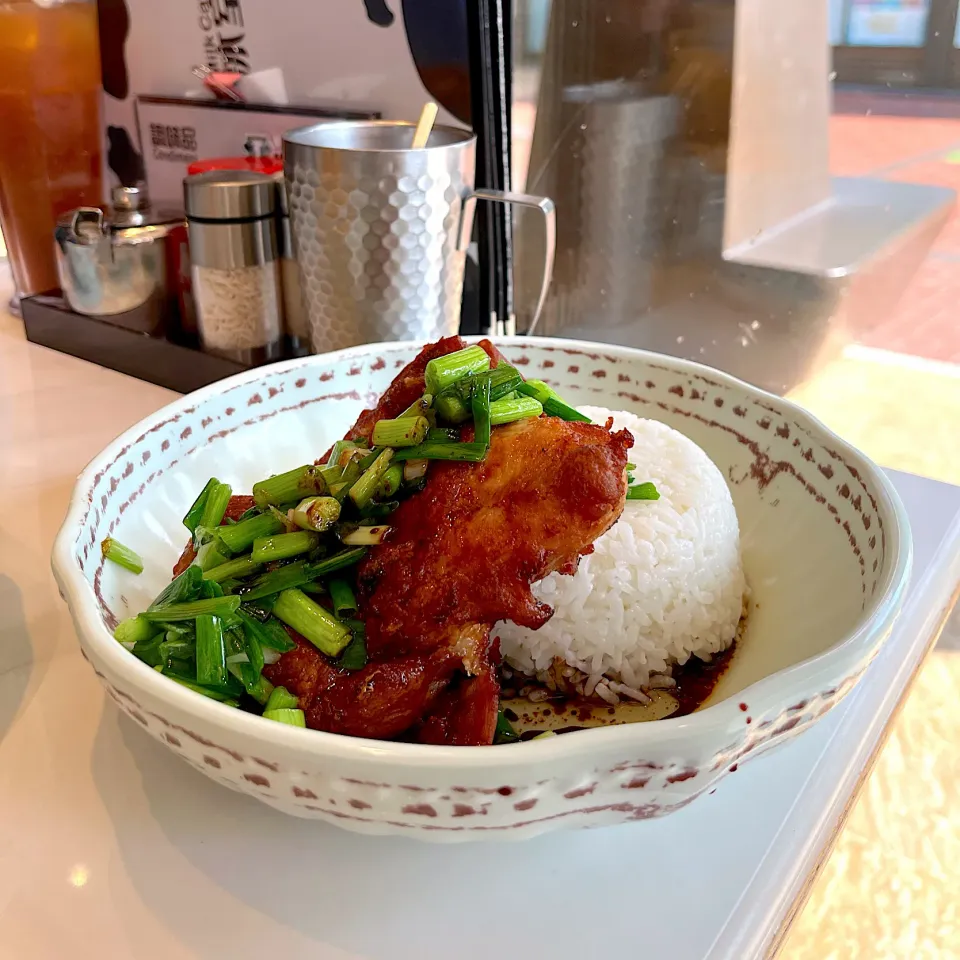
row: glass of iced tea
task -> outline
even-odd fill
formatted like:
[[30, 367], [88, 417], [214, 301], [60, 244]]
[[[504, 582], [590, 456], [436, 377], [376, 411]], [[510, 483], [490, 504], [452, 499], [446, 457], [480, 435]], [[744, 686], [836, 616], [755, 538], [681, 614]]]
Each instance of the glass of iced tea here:
[[53, 232], [58, 215], [78, 206], [98, 206], [102, 200], [99, 104], [101, 81], [96, 0], [0, 0], [0, 129], [4, 133], [0, 153], [0, 218], [18, 293], [21, 297], [58, 287], [54, 253]]

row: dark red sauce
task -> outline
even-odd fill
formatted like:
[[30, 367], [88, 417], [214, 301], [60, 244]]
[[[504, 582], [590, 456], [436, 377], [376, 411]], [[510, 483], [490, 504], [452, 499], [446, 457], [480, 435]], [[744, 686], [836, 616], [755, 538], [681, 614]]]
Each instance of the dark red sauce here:
[[736, 642], [727, 650], [715, 656], [710, 662], [705, 662], [695, 657], [691, 658], [685, 666], [674, 670], [673, 674], [678, 686], [670, 691], [679, 702], [678, 710], [671, 716], [682, 716], [692, 713], [708, 699], [730, 664], [736, 649]]
[[[736, 647], [735, 643], [726, 651], [716, 656], [708, 663], [692, 657], [685, 666], [676, 668], [673, 673], [677, 686], [666, 691], [678, 701], [678, 708], [668, 716], [676, 717], [692, 713], [708, 699], [731, 663]], [[525, 705], [524, 714], [527, 723], [533, 721], [535, 727], [522, 731], [521, 740], [530, 740], [546, 730], [547, 726], [539, 727], [539, 720], [555, 715], [578, 721], [565, 726], [554, 728], [555, 734], [563, 734], [586, 728], [589, 720], [598, 716], [602, 712], [616, 724], [617, 707], [607, 706], [600, 700], [552, 692], [548, 700]], [[504, 712], [508, 720], [515, 723], [521, 719], [512, 707], [506, 707]], [[524, 685], [536, 686], [532, 681], [525, 680]]]

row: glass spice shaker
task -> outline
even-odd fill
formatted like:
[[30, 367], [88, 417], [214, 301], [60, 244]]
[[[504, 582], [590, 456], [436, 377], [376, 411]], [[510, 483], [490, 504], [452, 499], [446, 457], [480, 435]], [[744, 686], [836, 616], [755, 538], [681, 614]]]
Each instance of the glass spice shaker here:
[[189, 230], [192, 284], [201, 342], [205, 350], [252, 365], [276, 359], [282, 353], [282, 289], [276, 220], [276, 189], [273, 177], [243, 170], [216, 170], [189, 176], [184, 179], [184, 198]]

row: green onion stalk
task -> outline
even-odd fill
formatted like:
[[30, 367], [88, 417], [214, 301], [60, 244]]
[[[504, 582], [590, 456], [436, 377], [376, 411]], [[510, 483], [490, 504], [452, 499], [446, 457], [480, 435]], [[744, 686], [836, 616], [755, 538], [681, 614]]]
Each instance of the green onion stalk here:
[[293, 522], [306, 531], [324, 532], [332, 527], [335, 522], [339, 519], [341, 510], [340, 502], [332, 496], [306, 498], [294, 509]]
[[173, 622], [184, 620], [195, 620], [199, 617], [207, 614], [224, 617], [228, 616], [236, 611], [240, 604], [240, 598], [236, 596], [225, 596], [206, 599], [201, 599], [165, 606], [159, 609], [149, 609], [140, 616], [150, 621]]
[[268, 701], [265, 706], [265, 710], [270, 711], [282, 709], [295, 709], [299, 707], [299, 699], [282, 686], [276, 686], [271, 693]]
[[326, 655], [335, 657], [346, 647], [351, 638], [351, 631], [329, 612], [317, 604], [298, 589], [289, 589], [280, 593], [273, 608], [274, 615], [299, 633]]
[[319, 535], [314, 532], [301, 530], [295, 532], [275, 535], [270, 537], [260, 538], [254, 541], [251, 557], [257, 564], [286, 559], [314, 550], [320, 543]]
[[365, 545], [375, 545], [382, 542], [391, 529], [388, 525], [366, 526], [344, 525], [341, 529], [340, 539], [343, 544], [352, 546]]
[[228, 579], [242, 579], [260, 572], [262, 564], [253, 560], [249, 555], [226, 561], [220, 565], [204, 571], [203, 575], [205, 579], [212, 580], [221, 584]]
[[543, 413], [543, 406], [537, 399], [527, 396], [522, 396], [514, 400], [503, 399], [489, 405], [490, 423], [495, 426], [503, 425], [524, 419], [538, 417]]
[[475, 443], [425, 443], [415, 447], [402, 449], [396, 452], [394, 459], [398, 461], [423, 460], [447, 460], [471, 462], [482, 462], [487, 452], [487, 445]]
[[353, 485], [349, 491], [349, 497], [358, 508], [362, 508], [368, 505], [376, 493], [382, 478], [389, 467], [394, 454], [393, 448], [385, 448], [363, 474]]
[[543, 411], [549, 416], [554, 416], [568, 421], [585, 422], [591, 422], [589, 418], [564, 402], [545, 382], [537, 380], [529, 380], [520, 384], [517, 388], [518, 392], [525, 396], [533, 398], [539, 401], [543, 407]]
[[650, 482], [646, 482], [638, 485], [628, 487], [626, 498], [629, 500], [648, 501], [654, 501], [659, 500], [660, 495], [654, 483]]
[[384, 447], [404, 447], [413, 446], [423, 442], [430, 427], [427, 418], [422, 416], [380, 420], [374, 426], [372, 440], [375, 446]]
[[474, 345], [448, 355], [435, 358], [427, 363], [425, 370], [426, 391], [436, 397], [439, 393], [463, 377], [489, 369], [490, 365], [490, 357], [480, 346]]
[[265, 710], [262, 715], [266, 719], [293, 726], [306, 728], [305, 715], [302, 709], [278, 709], [276, 710]]
[[137, 553], [114, 538], [108, 537], [101, 542], [101, 549], [103, 558], [112, 562], [135, 574], [140, 574], [143, 570], [143, 562]]
[[257, 505], [263, 507], [271, 504], [275, 506], [293, 501], [297, 502], [311, 495], [323, 495], [328, 491], [319, 467], [312, 465], [306, 465], [253, 484], [253, 495]]
[[187, 528], [192, 536], [200, 523], [203, 515], [207, 500], [212, 490], [219, 485], [219, 481], [215, 478], [210, 478], [196, 499], [187, 512], [183, 519], [184, 526]]
[[243, 553], [251, 548], [255, 540], [276, 535], [283, 531], [284, 525], [280, 520], [270, 514], [266, 513], [243, 520], [234, 525], [219, 528], [217, 532], [218, 538], [228, 551], [234, 554]]

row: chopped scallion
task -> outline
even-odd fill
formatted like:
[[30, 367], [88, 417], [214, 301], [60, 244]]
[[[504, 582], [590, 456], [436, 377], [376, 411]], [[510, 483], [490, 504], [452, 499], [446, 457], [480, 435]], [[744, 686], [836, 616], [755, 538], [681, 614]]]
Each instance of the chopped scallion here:
[[363, 558], [367, 551], [361, 546], [342, 551], [325, 559], [309, 565], [307, 569], [313, 579], [325, 576], [356, 564]]
[[178, 675], [164, 672], [166, 676], [185, 687], [211, 699], [216, 700], [227, 706], [238, 708], [238, 702], [230, 693], [205, 687]]
[[357, 507], [361, 508], [365, 506], [373, 499], [383, 475], [387, 470], [394, 455], [394, 451], [390, 448], [386, 448], [377, 456], [375, 460], [358, 480], [354, 483], [349, 492], [349, 497]]
[[270, 681], [261, 674], [255, 683], [245, 686], [248, 694], [260, 704], [264, 705], [268, 702], [274, 688]]
[[[228, 557], [221, 548], [223, 544], [220, 540], [211, 538], [199, 545], [193, 565], [198, 567], [203, 573], [227, 563]], [[206, 528], [197, 527], [198, 533]]]
[[522, 377], [514, 367], [508, 364], [500, 363], [497, 367], [487, 373], [481, 374], [476, 377], [477, 385], [487, 379], [490, 385], [490, 401], [494, 402], [505, 397], [514, 391], [522, 381]]
[[427, 392], [436, 396], [443, 390], [467, 375], [490, 369], [490, 357], [480, 346], [474, 345], [450, 354], [430, 360], [425, 367], [425, 380]]
[[542, 404], [537, 400], [531, 397], [524, 396], [517, 399], [503, 399], [490, 404], [490, 423], [495, 426], [502, 425], [524, 419], [540, 416], [543, 412]]
[[419, 416], [426, 416], [432, 405], [433, 401], [433, 395], [426, 393], [416, 401], [401, 414], [400, 419]]
[[139, 640], [134, 644], [131, 652], [138, 658], [152, 667], [162, 666], [163, 658], [160, 652], [160, 647], [164, 641], [165, 635], [162, 629], [153, 636], [144, 640]]
[[341, 619], [348, 619], [354, 617], [357, 612], [357, 603], [352, 589], [346, 580], [335, 578], [329, 581], [328, 588], [336, 616]]
[[240, 604], [240, 598], [236, 596], [225, 596], [206, 599], [200, 599], [171, 605], [156, 609], [150, 608], [141, 616], [151, 621], [172, 622], [184, 620], [194, 620], [201, 615], [227, 616], [235, 612]]
[[367, 526], [344, 525], [341, 529], [340, 541], [347, 545], [375, 545], [381, 543], [391, 528], [387, 525]]
[[217, 536], [226, 548], [232, 553], [242, 553], [250, 549], [256, 539], [267, 537], [280, 533], [284, 528], [283, 523], [270, 514], [265, 513], [242, 520], [234, 525], [218, 528]]
[[404, 469], [402, 465], [398, 463], [390, 465], [381, 478], [376, 494], [378, 500], [383, 501], [389, 500], [397, 493], [403, 480], [404, 474]]
[[275, 710], [266, 711], [261, 715], [266, 719], [293, 726], [304, 728], [306, 727], [304, 711], [300, 709], [279, 709]]
[[341, 510], [340, 502], [334, 498], [329, 496], [305, 498], [294, 510], [293, 521], [297, 526], [305, 530], [323, 532], [329, 529], [339, 518]]
[[[490, 445], [493, 406], [490, 401], [490, 382], [486, 379], [477, 384], [473, 392], [471, 406], [475, 430], [474, 442], [486, 446]], [[501, 404], [509, 401], [497, 401]]]
[[359, 447], [358, 443], [354, 441], [344, 440], [338, 440], [333, 445], [327, 461], [327, 467], [337, 467], [341, 468], [345, 465], [344, 454], [348, 454]]
[[251, 557], [255, 562], [262, 563], [285, 559], [309, 552], [317, 547], [320, 542], [319, 534], [302, 530], [290, 533], [279, 534], [269, 537], [259, 538], [254, 541]]
[[351, 631], [326, 610], [314, 602], [298, 589], [289, 589], [282, 592], [274, 605], [273, 612], [279, 619], [291, 627], [328, 656], [336, 657], [350, 641]]
[[650, 482], [646, 482], [638, 485], [628, 487], [626, 496], [628, 500], [637, 500], [654, 501], [659, 500], [660, 495], [654, 483]]
[[299, 707], [299, 698], [292, 694], [284, 686], [276, 686], [271, 693], [264, 710], [271, 711], [281, 709], [295, 709]]
[[438, 417], [444, 422], [457, 425], [466, 422], [470, 417], [469, 405], [462, 399], [456, 391], [450, 391], [438, 397], [435, 402], [435, 407]]
[[379, 420], [374, 426], [372, 440], [375, 446], [386, 447], [404, 447], [413, 446], [423, 442], [429, 429], [429, 423], [425, 416]]
[[519, 741], [520, 737], [510, 722], [506, 717], [502, 708], [498, 713], [494, 737], [494, 743], [499, 744], [510, 743]]
[[362, 471], [358, 460], [351, 460], [343, 469], [341, 481], [331, 486], [329, 493], [342, 504], [345, 500], [354, 483], [360, 478]]
[[118, 540], [108, 537], [103, 540], [101, 544], [102, 557], [136, 574], [140, 574], [143, 569], [143, 561], [136, 552], [122, 544]]
[[254, 484], [253, 493], [256, 503], [262, 507], [270, 504], [277, 505], [292, 501], [298, 502], [309, 495], [321, 495], [327, 492], [326, 485], [319, 468], [313, 465], [306, 465]]
[[296, 648], [296, 644], [292, 639], [284, 626], [278, 619], [272, 617], [261, 624], [263, 630], [259, 637], [262, 647], [281, 653], [287, 652]]
[[209, 491], [198, 526], [202, 526], [211, 529], [216, 528], [221, 524], [232, 495], [232, 489], [229, 485], [217, 482]]
[[342, 479], [343, 468], [339, 466], [324, 466], [319, 468], [322, 477], [328, 488]]
[[337, 664], [344, 669], [353, 671], [363, 668], [367, 662], [367, 654], [363, 624], [358, 621], [349, 621], [353, 632], [353, 638], [344, 650]]
[[216, 478], [211, 478], [207, 483], [184, 517], [183, 520], [184, 525], [189, 531], [192, 536], [200, 523], [210, 491], [220, 483]]
[[398, 461], [421, 460], [448, 460], [472, 462], [481, 462], [487, 454], [487, 446], [479, 443], [425, 443], [416, 447], [403, 449], [396, 452], [394, 459]]
[[403, 465], [403, 478], [405, 483], [414, 483], [422, 479], [426, 474], [428, 470], [429, 460], [425, 459], [419, 459], [417, 460], [407, 460]]
[[225, 562], [203, 572], [204, 579], [215, 581], [224, 586], [226, 580], [236, 578], [241, 579], [259, 572], [262, 565], [258, 562], [253, 561], [250, 556], [244, 556]]
[[316, 578], [308, 567], [305, 561], [298, 561], [267, 572], [242, 589], [241, 598], [246, 603], [276, 594], [285, 589], [297, 587]]
[[120, 643], [137, 643], [146, 642], [158, 632], [158, 627], [141, 616], [136, 616], [122, 620], [114, 630], [114, 638]]
[[226, 655], [222, 623], [219, 617], [208, 615], [203, 615], [196, 618], [196, 656], [197, 670], [196, 675], [197, 683], [204, 686], [223, 686], [227, 681]]
[[166, 586], [149, 607], [147, 612], [162, 610], [169, 606], [199, 599], [203, 576], [202, 572], [198, 567], [191, 565]]
[[528, 380], [517, 387], [518, 392], [525, 396], [535, 398], [542, 404], [545, 413], [549, 416], [554, 416], [568, 421], [581, 422], [591, 422], [589, 418], [564, 402], [549, 386], [542, 381], [536, 380]]

